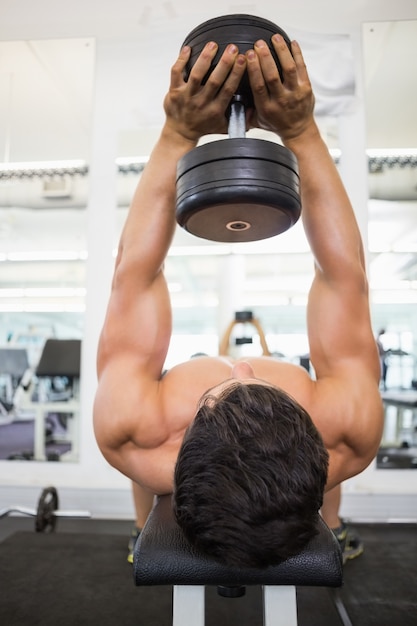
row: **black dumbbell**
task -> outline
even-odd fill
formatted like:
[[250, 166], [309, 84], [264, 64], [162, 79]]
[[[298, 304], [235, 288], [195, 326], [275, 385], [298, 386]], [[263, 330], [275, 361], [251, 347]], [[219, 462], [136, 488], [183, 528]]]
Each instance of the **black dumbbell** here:
[[[280, 234], [295, 224], [301, 213], [297, 160], [291, 151], [275, 142], [246, 137], [245, 108], [253, 106], [253, 99], [246, 73], [229, 107], [228, 120], [228, 137], [199, 146], [185, 155], [178, 163], [176, 187], [177, 194], [176, 217], [179, 224], [192, 234], [210, 240], [222, 242], [242, 242], [259, 240]], [[281, 68], [271, 43], [272, 34], [281, 33], [290, 48], [290, 40], [284, 31], [270, 21], [254, 16], [236, 14], [209, 20], [192, 31], [182, 44], [191, 46], [191, 56], [185, 71], [186, 80], [194, 63], [208, 41], [215, 40], [220, 47], [204, 80], [208, 78], [229, 43], [235, 43], [243, 54], [259, 39], [267, 41], [280, 73]]]

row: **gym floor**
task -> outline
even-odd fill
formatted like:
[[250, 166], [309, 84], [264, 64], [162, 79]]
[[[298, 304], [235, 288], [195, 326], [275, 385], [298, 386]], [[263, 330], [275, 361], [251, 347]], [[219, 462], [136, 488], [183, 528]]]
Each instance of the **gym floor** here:
[[[127, 520], [82, 519], [70, 519], [60, 518], [57, 523], [56, 532], [69, 533], [83, 533], [119, 535], [126, 535], [126, 546], [132, 527], [132, 522]], [[12, 515], [0, 519], [0, 543], [16, 532], [23, 531], [35, 531], [35, 523], [33, 517], [29, 517], [17, 515]]]
[[[62, 626], [96, 626], [99, 622], [103, 626], [171, 626], [171, 590], [167, 587], [134, 587], [131, 565], [127, 563], [127, 543], [133, 524], [128, 520], [79, 519], [59, 519], [53, 536], [35, 532], [34, 518], [14, 515], [0, 519], [0, 586], [6, 593], [0, 594], [0, 623], [15, 626], [51, 626], [58, 623]], [[297, 597], [299, 626], [399, 626], [417, 626], [417, 597], [415, 591], [417, 576], [417, 524], [354, 524], [355, 528], [364, 540], [365, 554], [345, 565], [343, 586], [334, 597], [327, 588], [306, 587], [297, 588]], [[220, 598], [213, 587], [206, 590], [206, 626], [262, 626], [262, 610], [260, 588], [247, 588], [247, 595], [238, 601]], [[341, 601], [350, 621], [344, 623], [335, 608], [336, 601]]]

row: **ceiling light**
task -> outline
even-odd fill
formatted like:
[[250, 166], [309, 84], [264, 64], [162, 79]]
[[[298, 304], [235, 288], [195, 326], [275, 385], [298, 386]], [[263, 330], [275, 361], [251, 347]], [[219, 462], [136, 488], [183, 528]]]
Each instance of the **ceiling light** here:
[[71, 261], [86, 260], [88, 256], [87, 251], [26, 251], [12, 252], [0, 255], [0, 261], [25, 262], [63, 261]]
[[39, 287], [27, 288], [21, 287], [23, 288], [0, 288], [0, 299], [5, 298], [15, 298], [17, 299], [24, 298], [84, 298], [86, 294], [86, 288], [60, 287]]
[[366, 153], [368, 157], [392, 157], [413, 156], [417, 156], [417, 148], [382, 148], [378, 149], [367, 149]]
[[0, 171], [5, 171], [5, 172], [17, 170], [41, 170], [75, 168], [81, 168], [86, 166], [86, 162], [83, 160], [61, 160], [59, 161], [42, 161], [20, 162], [16, 162], [0, 163]]

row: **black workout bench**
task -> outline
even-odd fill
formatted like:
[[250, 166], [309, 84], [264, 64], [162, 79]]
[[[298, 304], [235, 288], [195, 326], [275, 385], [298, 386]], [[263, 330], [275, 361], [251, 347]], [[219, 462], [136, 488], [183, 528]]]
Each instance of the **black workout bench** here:
[[[205, 626], [205, 586], [216, 586], [220, 595], [232, 597], [244, 595], [246, 586], [257, 585], [263, 586], [264, 626], [297, 626], [296, 586], [341, 587], [343, 579], [342, 557], [339, 545], [333, 533], [319, 517], [317, 527], [318, 533], [301, 553], [276, 566], [260, 569], [249, 569], [224, 566], [195, 551], [186, 539], [173, 517], [171, 495], [155, 498], [154, 506], [136, 544], [134, 558], [134, 582], [138, 586], [173, 585], [173, 626]], [[343, 622], [343, 610], [335, 603]]]

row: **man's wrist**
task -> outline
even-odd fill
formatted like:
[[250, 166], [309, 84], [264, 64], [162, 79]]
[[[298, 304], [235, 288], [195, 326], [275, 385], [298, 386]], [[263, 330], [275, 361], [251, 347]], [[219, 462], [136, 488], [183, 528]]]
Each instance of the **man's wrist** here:
[[170, 144], [174, 147], [178, 147], [179, 149], [190, 150], [196, 147], [199, 138], [197, 137], [188, 136], [178, 130], [178, 129], [166, 122], [162, 129], [160, 137], [162, 141], [166, 142]]
[[313, 118], [310, 122], [301, 128], [290, 131], [286, 134], [281, 135], [281, 139], [284, 145], [290, 150], [296, 153], [297, 151], [305, 146], [309, 146], [313, 142], [318, 140], [321, 141], [321, 135], [317, 125]]

